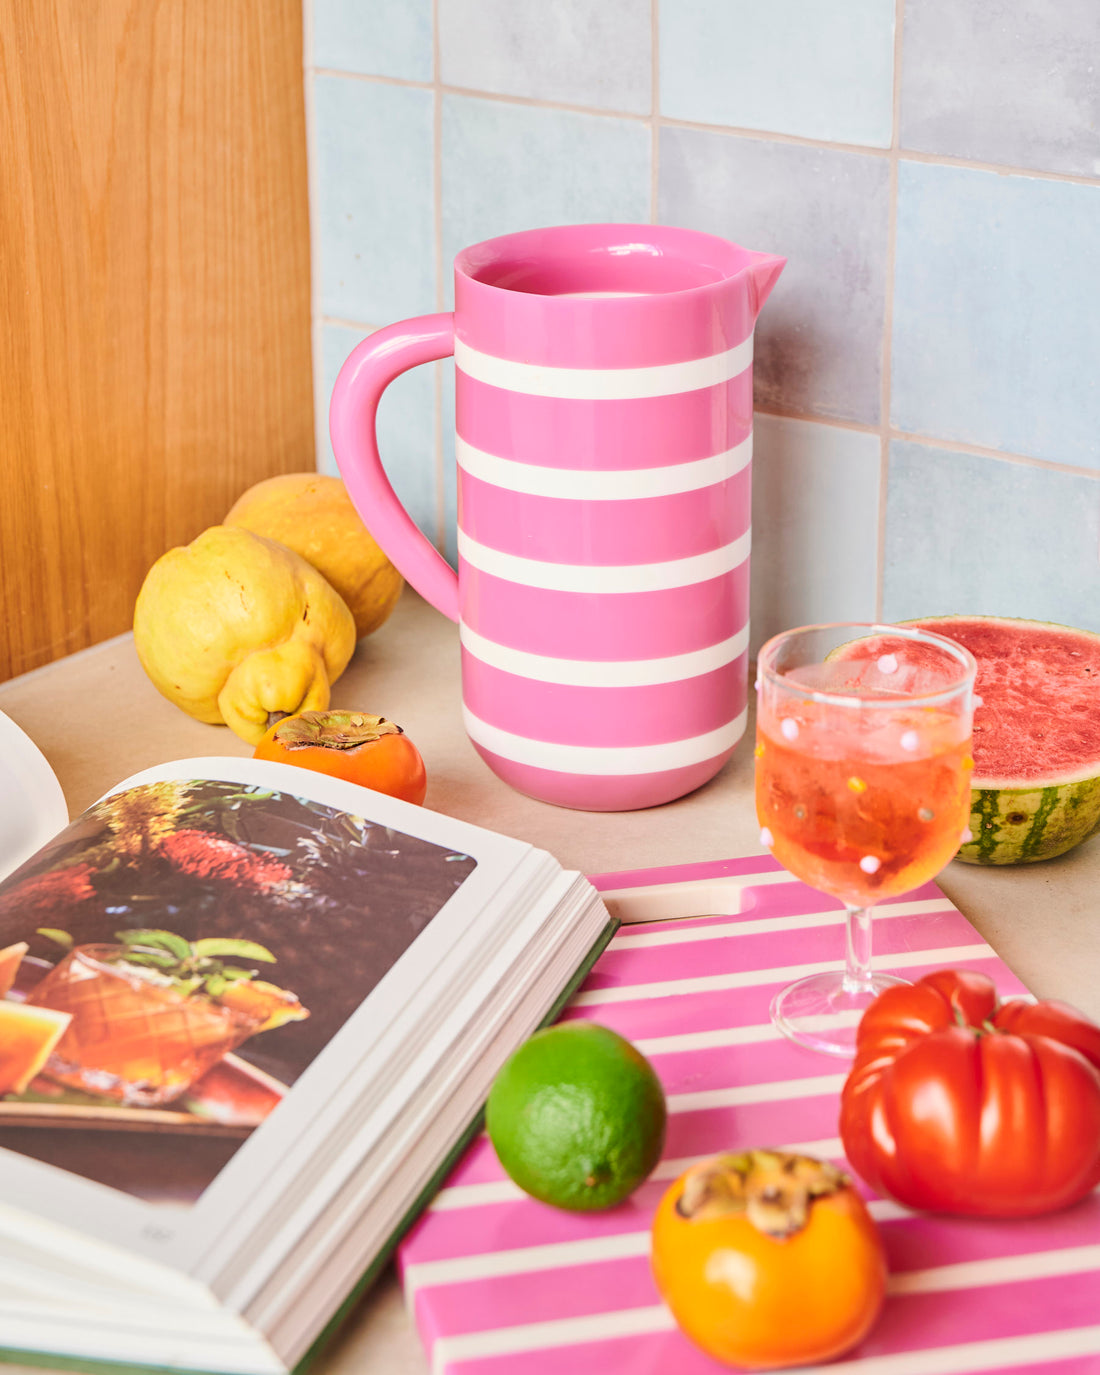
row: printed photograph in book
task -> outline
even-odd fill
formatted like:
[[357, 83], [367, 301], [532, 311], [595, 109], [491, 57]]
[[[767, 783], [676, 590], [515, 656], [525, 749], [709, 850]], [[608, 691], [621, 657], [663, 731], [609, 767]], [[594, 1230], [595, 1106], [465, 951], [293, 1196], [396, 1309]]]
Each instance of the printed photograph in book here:
[[185, 1205], [196, 1199], [474, 869], [474, 858], [284, 792], [209, 780], [149, 783], [112, 796], [83, 814], [40, 853], [0, 884], [0, 1146], [150, 1201]]

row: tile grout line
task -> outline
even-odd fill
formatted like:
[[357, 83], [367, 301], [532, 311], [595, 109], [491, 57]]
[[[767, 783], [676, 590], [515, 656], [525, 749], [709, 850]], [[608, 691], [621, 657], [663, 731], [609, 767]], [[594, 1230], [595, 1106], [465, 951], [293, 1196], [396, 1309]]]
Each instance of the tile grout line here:
[[659, 40], [660, 26], [659, 0], [651, 0], [651, 170], [650, 193], [650, 222], [656, 224], [658, 220], [659, 192], [660, 133], [660, 44]]
[[383, 326], [343, 317], [321, 314], [319, 318], [321, 323], [371, 333]]
[[943, 438], [895, 428], [869, 425], [853, 420], [839, 419], [810, 412], [785, 411], [769, 407], [754, 406], [754, 413], [775, 418], [841, 429], [853, 433], [883, 436], [890, 441], [910, 442], [925, 447], [1024, 466], [1100, 481], [1100, 470], [1071, 465], [1027, 455], [998, 450], [960, 440]]
[[876, 559], [876, 621], [884, 620], [885, 583], [887, 556], [887, 520], [890, 459], [892, 386], [892, 334], [896, 265], [901, 93], [903, 56], [904, 0], [895, 0], [891, 142], [888, 156], [889, 178], [883, 326], [880, 431], [880, 462]]
[[1091, 469], [1026, 455], [999, 451], [984, 446], [890, 428], [889, 435], [892, 440], [915, 443], [929, 448], [1003, 461], [1021, 466], [1037, 468], [1045, 471], [1100, 480], [1100, 469]]
[[1052, 171], [1036, 168], [1006, 164], [988, 163], [977, 160], [943, 154], [928, 153], [920, 150], [907, 149], [900, 152], [901, 160], [928, 165], [943, 166], [966, 170], [986, 171], [1001, 176], [1014, 176], [1094, 187], [1100, 186], [1100, 176], [1089, 176], [1081, 174]]
[[441, 81], [427, 82], [404, 78], [326, 68], [316, 68], [317, 74], [367, 83], [418, 89], [425, 91], [439, 90], [445, 94], [454, 95], [493, 102], [554, 110], [629, 121], [640, 124], [649, 124], [652, 115], [597, 106], [590, 106], [511, 93], [494, 92], [477, 88], [452, 85]]
[[[433, 229], [435, 244], [436, 310], [442, 312], [445, 308], [442, 188], [442, 107], [441, 52], [439, 25], [439, 0], [432, 0], [433, 142]], [[442, 554], [446, 547], [446, 483], [444, 471], [443, 412], [443, 363], [438, 361], [433, 364], [434, 423], [433, 431], [436, 502], [436, 547]]]
[[[1017, 176], [1096, 187], [1100, 185], [1100, 177], [1007, 164], [1000, 164], [912, 149], [877, 148], [871, 145], [845, 143], [784, 133], [778, 131], [698, 122], [659, 115], [659, 126], [714, 133], [758, 141], [782, 143], [889, 159], [896, 155], [898, 160], [969, 170], [984, 171], [1003, 176]], [[441, 82], [437, 86], [440, 93], [496, 102], [650, 124], [656, 116], [628, 111], [575, 104], [451, 85]], [[429, 91], [437, 89], [436, 83], [328, 68], [313, 68], [314, 74], [364, 82], [407, 87]]]
[[[985, 458], [1100, 481], [1100, 470], [1059, 463], [1027, 455], [998, 450], [960, 440], [948, 439], [888, 427], [887, 434], [889, 440], [915, 443], [921, 446]], [[848, 432], [881, 436], [882, 428], [857, 421], [809, 412], [786, 411], [766, 406], [754, 406], [754, 412], [760, 415], [843, 430]], [[322, 327], [328, 325], [358, 331], [365, 335], [373, 332], [381, 326], [366, 322], [321, 314], [315, 322]]]

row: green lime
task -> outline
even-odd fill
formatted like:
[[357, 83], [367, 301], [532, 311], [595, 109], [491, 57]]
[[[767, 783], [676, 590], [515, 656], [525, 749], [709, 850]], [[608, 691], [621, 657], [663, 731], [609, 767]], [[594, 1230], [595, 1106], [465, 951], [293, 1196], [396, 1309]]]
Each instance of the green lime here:
[[587, 1211], [609, 1208], [622, 1201], [649, 1175], [660, 1157], [665, 1135], [666, 1107], [662, 1087], [649, 1061], [628, 1041], [608, 1028], [578, 1019], [539, 1031], [513, 1053], [499, 1072], [489, 1095], [486, 1114], [488, 1132], [504, 1170], [521, 1189], [543, 1202], [568, 1210]]

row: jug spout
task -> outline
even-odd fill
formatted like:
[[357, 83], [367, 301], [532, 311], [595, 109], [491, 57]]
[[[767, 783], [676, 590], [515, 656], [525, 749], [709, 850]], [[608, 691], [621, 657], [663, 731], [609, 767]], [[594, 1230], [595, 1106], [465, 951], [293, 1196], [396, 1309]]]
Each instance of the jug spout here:
[[752, 252], [750, 265], [748, 269], [752, 283], [752, 289], [754, 317], [759, 314], [788, 260], [784, 257], [762, 252]]

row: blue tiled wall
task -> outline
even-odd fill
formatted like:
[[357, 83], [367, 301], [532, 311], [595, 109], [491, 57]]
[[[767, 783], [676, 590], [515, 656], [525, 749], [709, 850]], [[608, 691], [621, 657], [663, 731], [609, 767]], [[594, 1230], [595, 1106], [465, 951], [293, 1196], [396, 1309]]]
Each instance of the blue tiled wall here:
[[[693, 226], [790, 258], [762, 318], [757, 332], [753, 640], [800, 621], [969, 611], [1042, 618], [1100, 629], [1100, 5], [1091, 0], [1036, 6], [1029, 0], [698, 0], [317, 0], [307, 2], [306, 77], [310, 113], [320, 465], [334, 471], [325, 429], [328, 398], [342, 359], [361, 336], [393, 320], [450, 306], [450, 260], [461, 245], [499, 233], [558, 221], [636, 220]], [[453, 557], [452, 364], [440, 364], [401, 377], [381, 403], [380, 444], [394, 485], [422, 530]]]

